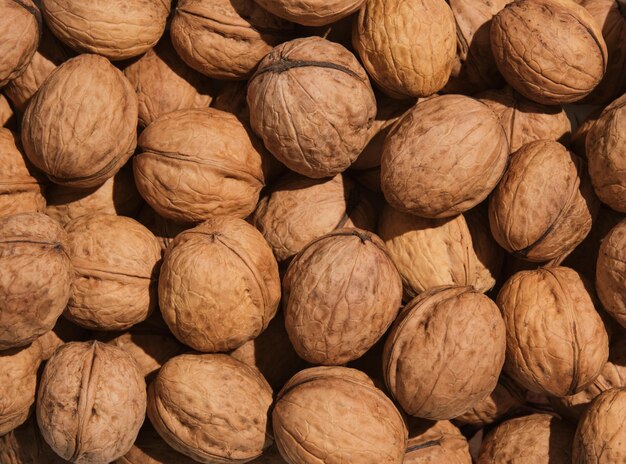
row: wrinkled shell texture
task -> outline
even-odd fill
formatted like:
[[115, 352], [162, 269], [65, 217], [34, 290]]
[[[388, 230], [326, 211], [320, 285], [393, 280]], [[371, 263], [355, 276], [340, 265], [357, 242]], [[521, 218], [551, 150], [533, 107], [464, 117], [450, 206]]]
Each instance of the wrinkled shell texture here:
[[521, 406], [524, 402], [524, 391], [508, 378], [501, 376], [496, 388], [492, 391], [488, 397], [478, 403], [465, 413], [455, 419], [456, 422], [462, 424], [470, 424], [476, 426], [482, 426], [493, 423], [517, 406]]
[[41, 14], [35, 5], [31, 0], [1, 0], [0, 6], [3, 15], [0, 19], [0, 57], [0, 88], [23, 73], [34, 55], [39, 43], [41, 30]]
[[310, 242], [292, 261], [283, 279], [283, 304], [286, 328], [295, 349], [302, 358], [314, 364], [340, 365], [360, 357], [384, 334], [396, 317], [402, 299], [402, 284], [400, 276], [382, 240], [372, 233], [357, 229], [341, 229]]
[[153, 428], [147, 420], [141, 429], [137, 438], [131, 449], [122, 457], [116, 460], [114, 464], [194, 464], [196, 461], [178, 452], [168, 445]]
[[328, 179], [311, 179], [295, 174], [288, 174], [274, 184], [273, 189], [260, 200], [251, 222], [259, 229], [272, 248], [277, 260], [284, 261], [298, 253], [308, 242], [334, 230], [345, 227], [357, 227], [373, 231], [376, 221], [374, 207], [369, 200], [366, 193], [348, 177], [341, 175]]
[[590, 93], [603, 77], [607, 66], [607, 49], [601, 31], [592, 15], [580, 5], [568, 0], [519, 0], [508, 5], [493, 18], [491, 29], [491, 44], [497, 66], [508, 83], [520, 93], [531, 100], [547, 105], [576, 102]]
[[507, 356], [504, 371], [519, 384], [531, 391], [556, 396], [572, 395], [586, 388], [599, 374], [608, 358], [608, 337], [602, 320], [595, 309], [588, 283], [584, 282], [578, 273], [566, 267], [554, 267], [519, 272], [507, 281], [498, 295], [497, 302], [502, 311], [507, 330]]
[[221, 79], [242, 79], [248, 77], [262, 58], [270, 52], [272, 47], [286, 40], [291, 27], [288, 23], [272, 15], [251, 0], [213, 0], [208, 2], [200, 0], [179, 0], [172, 22], [171, 31], [173, 45], [182, 59], [192, 68], [210, 77]]
[[[404, 309], [396, 321], [386, 341], [383, 358], [385, 381], [394, 397], [409, 415], [433, 420], [450, 419], [464, 413], [494, 390], [504, 361], [505, 347], [505, 328], [499, 310], [493, 301], [469, 287], [440, 287], [424, 293], [410, 302]], [[425, 373], [423, 366], [430, 366]]]
[[148, 415], [152, 424], [164, 440], [174, 449], [199, 462], [210, 464], [216, 463], [245, 462], [261, 455], [265, 440], [268, 412], [272, 399], [272, 390], [259, 372], [227, 355], [213, 354], [205, 355], [181, 355], [170, 360], [161, 369], [156, 379], [150, 386], [148, 408]]
[[105, 330], [123, 330], [146, 319], [157, 305], [157, 282], [158, 262], [161, 257], [161, 248], [155, 236], [147, 229], [135, 220], [129, 218], [105, 214], [91, 214], [74, 219], [66, 227], [69, 236], [70, 254], [75, 271], [75, 278], [72, 285], [72, 293], [65, 315], [73, 322], [86, 328]]
[[267, 10], [278, 16], [299, 24], [310, 26], [320, 26], [330, 24], [348, 16], [359, 9], [365, 0], [253, 0]]
[[599, 250], [596, 274], [596, 288], [601, 302], [604, 308], [613, 318], [619, 322], [622, 327], [626, 327], [626, 219], [615, 226], [611, 231], [603, 240]]
[[275, 315], [280, 299], [280, 282], [277, 263], [269, 246], [257, 230], [241, 219], [225, 217], [210, 220], [194, 228], [181, 233], [166, 251], [159, 279], [159, 304], [163, 317], [173, 334], [183, 343], [199, 351], [207, 352], [226, 351], [234, 349], [259, 335], [267, 326], [271, 318]]
[[416, 425], [411, 427], [409, 438], [403, 464], [438, 464], [442, 463], [451, 464], [471, 464], [472, 460], [469, 449], [468, 442], [458, 429], [448, 421], [440, 421], [436, 422], [426, 421], [421, 421]]
[[25, 345], [50, 330], [63, 312], [70, 296], [70, 287], [73, 276], [72, 267], [68, 254], [68, 236], [58, 223], [40, 213], [24, 213], [0, 218], [0, 297], [0, 350]]
[[41, 176], [33, 169], [23, 153], [17, 136], [8, 129], [0, 128], [0, 217], [18, 213], [43, 211], [46, 205], [46, 201], [43, 195], [43, 188]]
[[101, 0], [41, 0], [44, 15], [47, 25], [60, 40], [79, 52], [96, 53], [112, 60], [120, 60], [139, 55], [153, 47], [157, 42], [163, 33], [170, 10], [170, 0], [115, 0], [111, 1]]
[[476, 96], [497, 114], [506, 133], [509, 144], [510, 153], [513, 153], [527, 143], [540, 140], [551, 140], [560, 142], [566, 145], [570, 139], [571, 129], [571, 123], [565, 111], [559, 106], [549, 106], [536, 103], [523, 97], [514, 91], [509, 86], [502, 90], [489, 90]]
[[11, 126], [14, 122], [15, 116], [11, 107], [5, 96], [2, 94], [0, 94], [0, 126], [3, 127]]
[[[364, 464], [402, 464], [407, 438], [407, 430], [402, 417], [392, 402], [381, 390], [377, 389], [366, 375], [357, 370], [341, 367], [317, 367], [301, 371], [292, 378], [279, 394], [272, 413], [274, 437], [280, 453], [289, 464], [341, 464], [349, 462]], [[358, 434], [353, 428], [358, 423]]]
[[22, 425], [6, 435], [0, 436], [0, 461], [4, 464], [67, 464], [68, 462], [54, 453], [41, 436], [34, 415], [30, 415], [32, 416]]
[[608, 106], [590, 130], [586, 140], [586, 151], [589, 164], [589, 172], [594, 189], [601, 201], [617, 211], [626, 212], [626, 95], [624, 95]]
[[451, 72], [456, 52], [456, 27], [453, 13], [447, 3], [443, 0], [367, 0], [359, 14], [357, 25], [353, 30], [353, 43], [369, 73], [381, 89], [393, 97], [399, 98], [428, 96], [440, 90], [447, 82]]
[[386, 246], [403, 279], [405, 295], [413, 297], [429, 289], [443, 285], [469, 285], [481, 292], [485, 292], [494, 286], [503, 260], [503, 253], [491, 237], [486, 223], [486, 219], [475, 213], [447, 219], [429, 219], [399, 212], [388, 206], [384, 206], [378, 226], [378, 232]]
[[391, 206], [401, 211], [424, 217], [441, 218], [454, 216], [468, 210], [484, 200], [494, 188], [505, 171], [509, 150], [505, 132], [496, 114], [485, 105], [471, 98], [458, 95], [447, 95], [422, 101], [405, 114], [389, 134], [384, 145], [381, 168], [381, 184], [385, 197]]
[[573, 447], [573, 464], [606, 464], [622, 462], [626, 461], [626, 442], [624, 438], [626, 434], [626, 388], [608, 390], [595, 399], [580, 421], [577, 429]]
[[376, 114], [376, 100], [367, 75], [354, 55], [342, 46], [318, 37], [308, 37], [287, 42], [273, 49], [261, 62], [248, 87], [247, 100], [250, 110], [251, 125], [256, 134], [260, 136], [268, 150], [290, 169], [307, 177], [320, 178], [332, 176], [346, 170], [364, 148], [369, 140], [369, 132]]
[[489, 207], [489, 219], [491, 231], [496, 241], [509, 252], [520, 258], [535, 262], [543, 262], [568, 254], [581, 242], [589, 232], [599, 204], [591, 190], [582, 160], [557, 142], [551, 141], [536, 141], [525, 145], [512, 156], [506, 173], [490, 198]]
[[286, 463], [275, 446], [265, 449], [262, 455], [258, 458], [250, 462], [250, 464], [286, 464]]
[[32, 99], [25, 113], [22, 124], [22, 141], [26, 153], [32, 163], [47, 174], [53, 182], [76, 187], [92, 187], [100, 184], [115, 174], [132, 155], [136, 145], [137, 99], [134, 90], [123, 74], [102, 57], [95, 55], [81, 55], [67, 61], [52, 72]]
[[47, 363], [40, 382], [37, 401], [37, 420], [44, 439], [58, 455], [77, 464], [107, 463], [125, 454], [131, 447], [144, 420], [146, 408], [146, 387], [145, 382], [134, 360], [121, 349], [97, 342], [72, 342], [61, 346]]
[[526, 462], [558, 464], [570, 464], [572, 460], [572, 445], [575, 429], [572, 425], [553, 416], [546, 414], [532, 414], [532, 415], [509, 420], [501, 424], [487, 436], [482, 445], [477, 464], [487, 464], [511, 462]]
[[261, 156], [255, 148], [245, 127], [231, 114], [210, 108], [181, 110], [166, 114], [158, 119], [142, 132], [139, 142], [142, 152], [133, 158], [133, 166], [137, 187], [141, 195], [158, 214], [179, 222], [199, 222], [218, 215], [230, 215], [244, 218], [254, 210], [260, 191], [264, 183], [261, 165]]

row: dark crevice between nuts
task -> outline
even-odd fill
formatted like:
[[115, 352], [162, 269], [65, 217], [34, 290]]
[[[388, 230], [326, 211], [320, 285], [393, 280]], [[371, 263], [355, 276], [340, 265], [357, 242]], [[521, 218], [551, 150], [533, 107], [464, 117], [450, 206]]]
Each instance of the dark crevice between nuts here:
[[334, 230], [342, 229], [350, 218], [350, 216], [355, 210], [359, 204], [361, 195], [360, 192], [360, 188], [356, 185], [349, 193], [345, 212], [343, 216], [337, 225]]
[[279, 74], [294, 68], [305, 67], [317, 67], [337, 70], [347, 74], [359, 80], [363, 80], [360, 76], [349, 68], [333, 63], [320, 61], [298, 60], [292, 60], [283, 57], [270, 65], [258, 71], [251, 79], [251, 80], [265, 73], [274, 73]]
[[418, 450], [435, 446], [440, 446], [441, 444], [441, 440], [432, 440], [421, 444], [410, 446], [406, 449], [406, 453], [407, 453]]

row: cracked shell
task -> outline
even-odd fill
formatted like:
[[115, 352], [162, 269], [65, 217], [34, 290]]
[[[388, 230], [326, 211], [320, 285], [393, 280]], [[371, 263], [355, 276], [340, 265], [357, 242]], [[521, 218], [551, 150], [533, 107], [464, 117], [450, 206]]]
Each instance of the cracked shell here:
[[592, 15], [583, 7], [570, 0], [519, 0], [509, 4], [496, 15], [492, 21], [490, 36], [492, 48], [497, 66], [509, 85], [527, 98], [542, 104], [550, 105], [575, 102], [589, 94], [599, 83], [605, 74], [607, 63], [607, 48], [600, 29]]
[[153, 428], [147, 420], [141, 429], [135, 442], [130, 450], [125, 455], [114, 462], [114, 464], [194, 464], [198, 462], [178, 452], [168, 445]]
[[0, 350], [26, 345], [52, 329], [68, 302], [73, 274], [72, 266], [68, 255], [69, 247], [67, 234], [58, 223], [41, 213], [23, 213], [0, 218], [0, 307]]
[[299, 24], [307, 26], [322, 26], [337, 22], [341, 19], [346, 17], [358, 10], [364, 2], [364, 0], [253, 0], [267, 10], [280, 17]]
[[458, 428], [448, 421], [439, 421], [435, 422], [423, 420], [410, 420], [409, 438], [403, 464], [435, 464], [439, 463], [452, 464], [471, 464], [472, 460], [467, 440], [461, 433]]
[[169, 360], [160, 370], [154, 382], [150, 385], [148, 401], [148, 417], [159, 434], [172, 448], [201, 463], [234, 463], [247, 462], [261, 455], [266, 442], [268, 412], [272, 402], [272, 390], [259, 371], [227, 355], [219, 354], [184, 354]]
[[146, 384], [134, 360], [122, 349], [94, 341], [68, 343], [59, 348], [46, 364], [40, 382], [37, 400], [37, 419], [43, 438], [59, 456], [76, 464], [99, 464], [108, 463], [124, 455], [131, 447], [145, 418], [146, 404]]
[[257, 230], [242, 219], [226, 217], [209, 220], [194, 228], [180, 233], [166, 251], [159, 279], [159, 304], [163, 317], [173, 334], [183, 343], [199, 351], [206, 352], [228, 351], [236, 348], [259, 335], [266, 327], [275, 314], [280, 300], [280, 282], [277, 263], [268, 244]]
[[82, 327], [98, 330], [123, 330], [146, 319], [157, 305], [157, 289], [158, 267], [161, 256], [161, 248], [156, 238], [149, 230], [133, 219], [120, 216], [96, 213], [79, 217], [67, 224], [66, 228], [69, 238], [69, 252], [75, 271], [75, 276], [72, 286], [72, 294], [65, 313], [65, 317]]
[[596, 287], [600, 301], [602, 302], [604, 308], [622, 327], [626, 327], [626, 219], [615, 226], [602, 241], [598, 255], [596, 274]]
[[[505, 326], [497, 306], [487, 297], [469, 287], [438, 287], [422, 294], [405, 306], [394, 324], [385, 344], [383, 359], [385, 382], [393, 396], [408, 414], [417, 417], [434, 420], [450, 419], [462, 414], [481, 401], [495, 389], [504, 362], [505, 348]], [[423, 366], [429, 366], [426, 373]]]
[[61, 41], [79, 52], [99, 54], [111, 60], [121, 60], [140, 55], [154, 46], [164, 32], [171, 5], [171, 0], [115, 0], [111, 1], [93, 0], [41, 0], [43, 13], [48, 27]]
[[455, 57], [456, 47], [455, 22], [453, 13], [445, 0], [367, 0], [359, 13], [357, 24], [353, 29], [353, 44], [368, 72], [381, 89], [394, 98], [422, 97], [431, 95], [444, 87], [450, 75]]
[[0, 20], [0, 57], [0, 88], [23, 73], [27, 67], [36, 51], [39, 44], [42, 25], [41, 13], [32, 0], [0, 0], [0, 9], [2, 13]]
[[22, 123], [22, 141], [26, 155], [35, 166], [45, 172], [52, 181], [59, 184], [84, 188], [96, 186], [116, 174], [133, 153], [136, 145], [137, 98], [131, 85], [121, 72], [106, 59], [96, 55], [81, 55], [65, 62], [50, 74], [28, 105]]
[[504, 371], [520, 385], [533, 392], [562, 397], [580, 392], [592, 383], [600, 373], [608, 358], [608, 336], [601, 318], [594, 306], [591, 286], [576, 271], [563, 267], [551, 267], [519, 272], [507, 281], [498, 294], [497, 301], [503, 315], [507, 331], [507, 355]]
[[354, 55], [342, 46], [318, 37], [308, 37], [287, 42], [273, 49], [262, 61], [249, 83], [247, 95], [251, 125], [256, 134], [260, 136], [268, 150], [290, 169], [307, 177], [318, 178], [333, 176], [345, 170], [354, 162], [369, 140], [370, 132], [376, 113], [376, 100], [367, 75]]
[[381, 168], [381, 183], [383, 192], [390, 205], [400, 211], [423, 217], [436, 218], [451, 217], [468, 210], [483, 201], [496, 186], [506, 168], [509, 150], [505, 132], [496, 114], [487, 105], [469, 97], [458, 95], [445, 95], [421, 101], [404, 115], [402, 119], [393, 127], [384, 144]]
[[272, 414], [273, 430], [277, 446], [283, 458], [290, 464], [316, 464], [322, 462], [326, 464], [358, 463], [363, 464], [402, 464], [407, 438], [407, 430], [403, 418], [392, 402], [382, 391], [375, 387], [371, 379], [358, 370], [342, 367], [316, 367], [301, 371], [288, 382], [278, 394]]
[[19, 427], [0, 437], [0, 461], [4, 464], [67, 464], [69, 462], [56, 455], [42, 437], [39, 431], [35, 417], [32, 414], [29, 419]]

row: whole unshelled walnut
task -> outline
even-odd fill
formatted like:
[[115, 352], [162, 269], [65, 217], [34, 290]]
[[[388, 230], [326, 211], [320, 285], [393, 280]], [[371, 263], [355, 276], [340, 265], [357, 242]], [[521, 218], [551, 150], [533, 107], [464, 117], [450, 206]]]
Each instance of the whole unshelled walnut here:
[[158, 266], [161, 256], [161, 248], [155, 236], [146, 228], [131, 218], [106, 214], [95, 213], [82, 216], [68, 223], [66, 227], [69, 238], [69, 252], [75, 271], [75, 276], [72, 286], [72, 295], [64, 315], [73, 322], [85, 328], [100, 330], [123, 330], [146, 319], [157, 305], [157, 288]]
[[131, 449], [122, 457], [113, 462], [116, 464], [194, 464], [198, 462], [180, 453], [168, 445], [153, 428], [147, 420], [142, 427]]
[[278, 394], [272, 414], [273, 429], [277, 447], [288, 464], [318, 464], [321, 456], [325, 456], [324, 462], [333, 463], [385, 464], [402, 464], [407, 438], [407, 429], [402, 416], [393, 403], [382, 391], [375, 387], [371, 379], [358, 370], [342, 367], [316, 367], [301, 371], [292, 378]]
[[434, 422], [414, 419], [409, 422], [409, 438], [403, 464], [426, 464], [430, 463], [463, 464], [471, 464], [472, 460], [467, 440], [461, 433], [458, 428], [448, 421], [440, 421]]
[[159, 279], [159, 306], [164, 319], [174, 335], [183, 343], [199, 351], [205, 352], [228, 351], [236, 348], [259, 335], [267, 326], [271, 318], [275, 315], [280, 299], [280, 282], [277, 263], [268, 244], [258, 230], [240, 218], [221, 217], [209, 220], [198, 226], [180, 233], [166, 251]]
[[0, 19], [0, 72], [0, 88], [23, 73], [30, 62], [38, 47], [42, 28], [42, 20], [40, 11], [32, 0], [0, 0], [0, 9], [2, 13]]
[[219, 354], [184, 354], [171, 359], [161, 369], [149, 388], [148, 407], [148, 416], [155, 429], [170, 446], [181, 453], [201, 463], [234, 463], [247, 462], [261, 455], [266, 441], [268, 411], [272, 402], [272, 390], [259, 371], [227, 355]]
[[37, 399], [37, 420], [44, 439], [59, 456], [76, 464], [108, 463], [124, 455], [131, 447], [145, 418], [146, 404], [146, 387], [144, 379], [134, 360], [122, 349], [94, 341], [86, 342], [70, 342], [59, 348], [46, 364], [40, 382]]
[[584, 161], [556, 141], [535, 141], [525, 145], [512, 155], [507, 171], [490, 198], [489, 207], [489, 221], [493, 236], [500, 245], [515, 256], [534, 262], [544, 262], [570, 253], [585, 237], [591, 229], [592, 221], [598, 210], [599, 204], [594, 195], [584, 168]]
[[65, 62], [49, 75], [32, 99], [26, 110], [22, 123], [22, 141], [26, 154], [35, 166], [45, 172], [53, 182], [64, 185], [87, 188], [99, 185], [116, 173], [132, 155], [136, 145], [137, 98], [130, 82], [107, 59], [96, 55], [81, 55]]
[[23, 424], [5, 435], [0, 436], [0, 461], [4, 464], [69, 464], [68, 462], [57, 455], [43, 439], [39, 430], [35, 416], [31, 415], [29, 419]]
[[0, 269], [2, 269], [0, 280], [0, 350], [26, 345], [45, 333], [52, 329], [68, 302], [73, 274], [72, 266], [68, 255], [69, 247], [67, 234], [57, 222], [41, 213], [23, 213], [10, 216], [0, 217]]
[[604, 308], [613, 318], [619, 322], [622, 327], [626, 327], [626, 219], [615, 226], [602, 241], [599, 251], [596, 272], [596, 287], [600, 301], [602, 302]]
[[251, 125], [256, 134], [260, 136], [268, 150], [290, 169], [307, 177], [318, 178], [333, 176], [345, 170], [354, 162], [369, 140], [369, 132], [376, 114], [376, 100], [367, 75], [354, 55], [342, 46], [318, 37], [308, 37], [287, 42], [275, 48], [263, 59], [249, 83], [247, 94]]
[[454, 216], [470, 209], [484, 200], [495, 187], [506, 169], [509, 151], [506, 135], [497, 115], [487, 105], [469, 97], [458, 95], [445, 95], [421, 101], [404, 115], [391, 131], [386, 140], [383, 151], [381, 169], [381, 183], [383, 192], [390, 205], [400, 211], [423, 217], [442, 218]]
[[260, 0], [253, 0], [267, 10], [278, 16], [299, 24], [310, 26], [320, 26], [330, 24], [348, 16], [359, 9], [365, 0]]
[[[451, 419], [464, 413], [492, 392], [496, 386], [504, 362], [505, 350], [505, 326], [497, 306], [489, 298], [469, 287], [437, 287], [424, 293], [405, 306], [394, 324], [386, 342], [383, 357], [383, 367], [386, 384], [393, 396], [408, 414], [417, 417], [435, 420]], [[424, 366], [429, 366], [425, 372]]]
[[506, 282], [498, 294], [497, 302], [502, 312], [507, 330], [507, 355], [504, 371], [519, 384], [532, 392], [558, 396], [572, 395], [584, 389], [597, 378], [608, 358], [608, 337], [602, 319], [595, 309], [590, 286], [577, 272], [565, 267], [548, 267], [530, 271], [518, 272]]
[[607, 49], [601, 31], [592, 15], [583, 7], [571, 0], [518, 0], [509, 4], [494, 17], [491, 28], [491, 44], [497, 66], [508, 83], [520, 93], [531, 100], [548, 105], [574, 102], [583, 98], [597, 86], [605, 74], [607, 63]]
[[49, 28], [61, 41], [80, 52], [97, 54], [113, 60], [121, 60], [140, 55], [154, 46], [164, 32], [171, 5], [171, 0], [116, 0], [109, 2], [70, 0], [41, 0], [43, 13]]

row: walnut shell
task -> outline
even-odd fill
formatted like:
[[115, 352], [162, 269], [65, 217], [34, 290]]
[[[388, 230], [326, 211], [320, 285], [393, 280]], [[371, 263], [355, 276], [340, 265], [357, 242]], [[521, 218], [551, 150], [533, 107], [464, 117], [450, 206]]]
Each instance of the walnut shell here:
[[181, 224], [165, 218], [159, 215], [151, 208], [147, 205], [144, 205], [136, 219], [153, 233], [157, 239], [163, 252], [167, 249], [170, 244], [178, 234], [194, 226], [193, 224]]
[[65, 62], [49, 75], [29, 104], [22, 122], [22, 141], [26, 154], [35, 166], [45, 172], [54, 183], [85, 188], [99, 185], [116, 173], [132, 155], [136, 145], [137, 99], [134, 90], [123, 74], [106, 59], [96, 55], [81, 55]]
[[[571, 105], [567, 108], [574, 111], [570, 111], [572, 114], [571, 118], [578, 126], [572, 134], [570, 148], [578, 155], [586, 159], [587, 159], [586, 150], [586, 142], [589, 132], [597, 120], [601, 115], [604, 108], [601, 106], [595, 106]], [[581, 111], [576, 111], [581, 108], [585, 108]]]
[[70, 296], [70, 287], [73, 275], [72, 267], [68, 254], [68, 236], [59, 224], [41, 213], [24, 213], [10, 216], [0, 217], [0, 291], [0, 350], [26, 345], [53, 328], [54, 324], [63, 312]]
[[224, 354], [184, 354], [169, 360], [161, 369], [149, 390], [148, 415], [152, 424], [164, 440], [176, 450], [202, 463], [228, 463], [247, 462], [261, 455], [265, 441], [268, 411], [272, 402], [272, 390], [258, 370]]
[[211, 81], [187, 66], [176, 53], [168, 37], [163, 37], [155, 47], [147, 52], [138, 60], [125, 67], [123, 73], [135, 89], [138, 97], [138, 113], [140, 126], [145, 127], [164, 114], [181, 109], [208, 107], [211, 103], [213, 90]]
[[490, 228], [495, 239], [503, 248], [521, 258], [536, 262], [547, 261], [570, 253], [585, 237], [591, 229], [592, 219], [597, 213], [599, 205], [593, 193], [581, 159], [555, 141], [535, 141], [525, 145], [512, 155], [507, 171], [490, 198], [489, 207]]
[[317, 178], [329, 177], [346, 170], [367, 144], [370, 130], [376, 113], [376, 100], [367, 75], [354, 55], [342, 46], [318, 37], [308, 37], [287, 42], [273, 49], [262, 61], [249, 83], [247, 97], [252, 128], [262, 139], [267, 149], [290, 169], [308, 177]]
[[334, 230], [346, 227], [357, 227], [373, 231], [376, 221], [375, 210], [366, 193], [350, 178], [340, 174], [328, 179], [312, 179], [293, 173], [288, 173], [275, 183], [263, 198], [259, 202], [250, 222], [259, 229], [272, 248], [277, 260], [284, 261], [294, 256], [310, 241]]
[[114, 215], [94, 213], [82, 216], [68, 223], [66, 227], [69, 238], [69, 252], [76, 275], [72, 285], [72, 294], [65, 313], [66, 317], [82, 327], [99, 330], [123, 330], [146, 319], [157, 305], [157, 286], [158, 266], [161, 256], [160, 246], [156, 238], [149, 230], [133, 219]]
[[147, 420], [141, 429], [135, 442], [132, 447], [125, 455], [114, 462], [114, 464], [194, 464], [198, 462], [178, 452], [168, 445], [153, 428]]
[[59, 456], [76, 464], [108, 463], [124, 455], [131, 447], [145, 418], [146, 404], [146, 384], [133, 358], [121, 349], [95, 341], [68, 343], [59, 348], [45, 366], [39, 387], [37, 401], [37, 420], [44, 439]]
[[[438, 287], [422, 294], [407, 304], [394, 324], [386, 342], [383, 357], [385, 381], [391, 393], [407, 413], [413, 416], [435, 420], [449, 419], [463, 414], [492, 392], [496, 386], [504, 361], [505, 347], [505, 327], [498, 309], [492, 300], [469, 287]], [[426, 373], [423, 366], [428, 366]]]
[[111, 2], [71, 0], [41, 0], [43, 13], [47, 24], [53, 33], [63, 42], [79, 52], [99, 54], [112, 60], [121, 60], [140, 55], [154, 46], [164, 32], [171, 5], [171, 0], [160, 0], [156, 1], [146, 0], [119, 0]]
[[619, 322], [622, 327], [626, 327], [626, 219], [624, 219], [612, 229], [609, 233], [602, 241], [598, 256], [596, 275], [596, 287], [600, 301], [602, 302], [604, 308], [613, 318]]
[[493, 18], [490, 35], [492, 48], [497, 66], [509, 85], [527, 98], [546, 105], [568, 103], [582, 99], [597, 86], [605, 74], [607, 63], [607, 48], [600, 29], [592, 15], [580, 5], [568, 0], [519, 0], [509, 4]]
[[455, 426], [448, 421], [440, 421], [436, 422], [421, 420], [415, 420], [410, 423], [409, 438], [403, 464], [435, 464], [439, 463], [454, 464], [471, 464], [472, 460], [467, 440]]
[[567, 147], [571, 134], [571, 123], [564, 109], [559, 106], [548, 106], [539, 104], [525, 98], [516, 92], [509, 86], [501, 90], [490, 90], [480, 93], [477, 97], [497, 114], [505, 131], [509, 145], [510, 152], [513, 153], [527, 143], [539, 140], [551, 140], [558, 141]]
[[316, 464], [322, 462], [329, 464], [349, 463], [370, 464], [402, 464], [407, 438], [407, 430], [403, 418], [390, 399], [364, 374], [358, 370], [342, 367], [317, 367], [301, 371], [288, 382], [278, 395], [272, 414], [274, 436], [281, 455], [290, 464]]
[[163, 317], [173, 334], [183, 343], [199, 351], [206, 352], [229, 351], [260, 335], [276, 312], [280, 298], [280, 283], [277, 264], [269, 246], [258, 231], [243, 220], [230, 217], [223, 217], [209, 220], [194, 228], [180, 233], [166, 251], [159, 281], [159, 304]]
[[44, 187], [42, 177], [32, 166], [23, 153], [19, 138], [8, 129], [0, 128], [0, 217], [19, 213], [43, 211], [46, 205], [46, 200], [43, 195]]
[[15, 115], [9, 103], [4, 95], [0, 93], [0, 127], [10, 127], [16, 125]]
[[360, 11], [357, 23], [353, 30], [353, 43], [368, 72], [381, 89], [394, 98], [419, 97], [431, 95], [444, 87], [450, 75], [455, 57], [456, 47], [455, 26], [454, 15], [445, 0], [367, 0]]
[[582, 417], [578, 425], [573, 445], [573, 464], [610, 464], [626, 461], [626, 442], [624, 441], [625, 425], [624, 409], [626, 408], [626, 388], [607, 390], [596, 398]]
[[31, 60], [39, 44], [42, 24], [41, 13], [32, 0], [0, 0], [0, 9], [2, 15], [0, 21], [0, 57], [0, 88], [23, 73]]
[[487, 464], [511, 462], [531, 462], [539, 464], [570, 464], [572, 457], [571, 448], [575, 430], [573, 426], [568, 423], [548, 414], [532, 414], [532, 415], [511, 419], [499, 425], [484, 439], [478, 459], [477, 464]]
[[86, 341], [88, 333], [85, 329], [74, 324], [65, 318], [59, 318], [53, 328], [35, 340], [33, 344], [38, 346], [41, 352], [41, 358], [44, 362], [48, 360], [60, 346], [71, 341]]
[[263, 184], [263, 173], [261, 167], [261, 156], [254, 146], [245, 128], [233, 115], [210, 108], [178, 110], [162, 116], [143, 131], [139, 140], [142, 152], [133, 158], [133, 167], [138, 190], [151, 207], [163, 217], [180, 222], [199, 222], [216, 215], [230, 215], [244, 218], [254, 210]]
[[505, 132], [496, 114], [486, 105], [469, 97], [457, 95], [445, 95], [419, 102], [395, 125], [386, 140], [383, 151], [381, 169], [382, 190], [391, 206], [400, 211], [424, 217], [438, 218], [451, 217], [468, 210], [484, 200], [495, 187], [506, 169], [509, 150]]
[[249, 462], [251, 464], [286, 464], [286, 461], [284, 461], [276, 447], [272, 446], [263, 452], [261, 456], [254, 460]]
[[32, 415], [23, 425], [0, 437], [0, 461], [4, 464], [67, 464], [69, 462], [56, 455], [42, 437], [39, 431], [35, 417]]
[[257, 0], [253, 0], [265, 9], [280, 17], [299, 24], [307, 26], [321, 26], [330, 24], [348, 16], [355, 12], [363, 5], [365, 0]]
[[589, 172], [594, 189], [601, 201], [617, 211], [626, 212], [626, 131], [624, 122], [626, 118], [626, 93], [606, 108], [590, 130], [586, 140], [586, 152], [589, 165]]
[[502, 312], [507, 329], [507, 356], [504, 371], [519, 384], [532, 392], [558, 396], [572, 395], [586, 388], [600, 373], [608, 358], [608, 337], [602, 320], [594, 307], [590, 286], [576, 271], [563, 267], [551, 267], [519, 272], [506, 282], [498, 294], [497, 302]]

